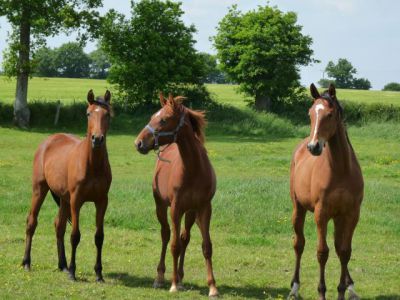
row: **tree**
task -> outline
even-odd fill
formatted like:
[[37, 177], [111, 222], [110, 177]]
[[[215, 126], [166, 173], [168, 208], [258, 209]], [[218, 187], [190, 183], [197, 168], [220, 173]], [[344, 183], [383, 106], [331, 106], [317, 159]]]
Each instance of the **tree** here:
[[126, 94], [129, 102], [150, 102], [154, 100], [157, 92], [166, 88], [171, 83], [200, 83], [203, 75], [203, 68], [202, 63], [194, 48], [193, 34], [195, 30], [194, 26], [186, 26], [181, 18], [183, 14], [180, 3], [170, 1], [152, 0], [144, 0], [139, 2], [132, 2], [132, 17], [128, 20], [114, 11], [108, 13], [102, 25], [101, 47], [110, 58], [111, 64], [108, 80], [112, 83], [118, 84], [119, 90]]
[[331, 79], [330, 79], [323, 78], [318, 81], [319, 86], [323, 88], [328, 88], [331, 83], [336, 86], [335, 81]]
[[90, 60], [91, 58], [90, 71], [90, 77], [92, 78], [103, 79], [107, 78], [109, 70], [111, 66], [111, 64], [108, 57], [105, 52], [101, 49], [98, 49], [93, 51], [89, 54]]
[[352, 87], [353, 89], [368, 90], [372, 87], [370, 81], [368, 79], [364, 78], [356, 78], [353, 80]]
[[89, 77], [90, 69], [90, 59], [88, 55], [83, 51], [83, 47], [78, 43], [70, 42], [64, 44], [55, 50], [54, 63], [57, 70], [58, 76], [62, 77], [73, 78], [85, 78]]
[[383, 89], [383, 91], [400, 91], [400, 83], [392, 82], [387, 84], [386, 84]]
[[291, 96], [300, 85], [299, 80], [299, 66], [306, 65], [314, 61], [312, 57], [313, 52], [310, 47], [312, 43], [311, 37], [301, 34], [302, 26], [297, 24], [297, 15], [293, 12], [284, 13], [275, 7], [265, 6], [259, 6], [258, 9], [243, 13], [238, 10], [236, 4], [229, 9], [228, 14], [221, 20], [217, 29], [217, 35], [213, 38], [215, 47], [217, 51], [217, 57], [221, 64], [222, 69], [231, 79], [239, 84], [241, 91], [255, 98], [255, 107], [260, 110], [270, 109], [272, 103], [282, 100], [286, 97]]
[[219, 65], [218, 65], [216, 56], [214, 55], [209, 54], [209, 53], [202, 52], [200, 53], [199, 54], [200, 58], [203, 62], [204, 68], [204, 77], [203, 82], [206, 83], [224, 83], [228, 82], [228, 81], [225, 74], [221, 71]]
[[45, 37], [55, 35], [62, 31], [69, 32], [69, 30], [79, 28], [86, 29], [90, 32], [95, 32], [97, 27], [99, 13], [94, 9], [102, 5], [102, 0], [4, 0], [0, 2], [0, 16], [5, 16], [12, 25], [13, 31], [8, 50], [5, 56], [4, 68], [7, 75], [17, 77], [16, 95], [14, 105], [14, 120], [17, 125], [21, 127], [27, 127], [29, 124], [30, 113], [27, 103], [28, 79], [31, 72], [31, 59], [33, 55], [33, 51], [38, 44], [44, 44]]
[[[343, 58], [339, 58], [336, 64], [333, 61], [329, 61], [325, 69], [329, 78], [334, 78], [334, 80], [327, 79], [330, 81], [334, 81], [337, 88], [341, 88], [348, 89], [361, 89], [368, 90], [371, 88], [371, 84], [369, 80], [365, 78], [355, 78], [354, 75], [357, 74], [357, 71], [347, 59]], [[319, 81], [322, 83], [326, 81], [324, 78]]]
[[327, 73], [328, 77], [334, 78], [335, 79], [336, 87], [339, 88], [352, 88], [354, 77], [353, 75], [357, 73], [357, 71], [348, 60], [340, 57], [336, 65], [333, 61], [329, 61], [325, 69]]
[[58, 73], [57, 74], [57, 69], [55, 65], [55, 51], [50, 48], [46, 47], [41, 47], [43, 48], [38, 49], [34, 56], [32, 61], [33, 73], [35, 76], [42, 77], [56, 77]]

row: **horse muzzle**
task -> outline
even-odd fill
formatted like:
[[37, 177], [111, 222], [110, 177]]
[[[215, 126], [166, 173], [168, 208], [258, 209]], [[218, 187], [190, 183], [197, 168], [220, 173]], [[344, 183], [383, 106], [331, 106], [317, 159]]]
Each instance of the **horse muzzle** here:
[[147, 146], [146, 148], [145, 142], [144, 144], [143, 140], [139, 140], [135, 141], [135, 147], [138, 152], [142, 154], [147, 154], [150, 150]]
[[313, 156], [317, 156], [321, 155], [323, 149], [324, 143], [319, 141], [316, 143], [309, 143], [307, 144], [307, 148], [309, 151]]
[[104, 135], [92, 135], [91, 139], [92, 143], [92, 149], [101, 147], [104, 142]]

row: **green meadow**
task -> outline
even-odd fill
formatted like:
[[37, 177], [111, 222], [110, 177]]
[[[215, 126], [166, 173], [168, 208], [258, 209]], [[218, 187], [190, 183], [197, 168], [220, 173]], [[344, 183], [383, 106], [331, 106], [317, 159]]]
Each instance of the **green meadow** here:
[[[24, 251], [25, 221], [30, 206], [32, 159], [37, 146], [50, 134], [61, 131], [72, 132], [82, 137], [86, 133], [85, 122], [60, 127], [42, 126], [23, 131], [1, 122], [0, 129], [0, 299], [206, 299], [208, 291], [199, 230], [194, 226], [185, 261], [185, 291], [171, 295], [167, 283], [163, 289], [156, 290], [152, 288], [161, 247], [160, 231], [151, 190], [151, 183], [156, 155], [151, 153], [144, 157], [135, 151], [133, 142], [140, 129], [147, 123], [148, 114], [117, 114], [112, 122], [107, 144], [113, 175], [106, 218], [103, 263], [104, 284], [95, 284], [94, 205], [86, 202], [81, 212], [81, 240], [77, 254], [77, 283], [70, 282], [65, 274], [57, 271], [57, 251], [53, 221], [58, 209], [51, 196], [47, 197], [41, 210], [32, 248], [32, 272], [25, 272], [20, 266]], [[216, 101], [226, 104], [218, 113], [210, 112], [206, 146], [217, 175], [217, 192], [213, 200], [213, 215], [211, 225], [214, 271], [220, 293], [224, 299], [287, 299], [294, 266], [294, 252], [292, 248], [291, 203], [289, 195], [289, 168], [292, 151], [298, 142], [310, 133], [308, 126], [296, 126], [289, 120], [273, 114], [252, 112], [246, 105], [245, 99], [230, 85], [207, 85]], [[399, 251], [400, 239], [400, 125], [394, 122], [380, 123], [369, 122], [362, 125], [348, 125], [349, 135], [362, 167], [365, 181], [365, 195], [360, 220], [353, 239], [353, 252], [349, 267], [358, 294], [364, 299], [400, 299], [399, 275], [400, 263]], [[105, 81], [95, 80], [32, 78], [29, 87], [29, 99], [53, 101], [60, 99], [64, 102], [83, 101], [88, 90], [92, 88], [99, 93], [110, 87]], [[302, 262], [300, 295], [304, 299], [316, 299], [319, 268], [316, 256], [316, 228], [312, 216], [309, 212], [305, 226], [306, 244]], [[338, 90], [338, 98], [358, 102], [400, 104], [399, 94], [388, 92]], [[326, 269], [327, 299], [336, 299], [341, 267], [333, 246], [333, 227], [330, 223], [328, 238], [330, 254]], [[0, 78], [0, 101], [12, 103], [14, 83]], [[172, 260], [168, 250], [166, 279], [170, 280]], [[70, 258], [69, 225], [66, 236], [66, 255]]]

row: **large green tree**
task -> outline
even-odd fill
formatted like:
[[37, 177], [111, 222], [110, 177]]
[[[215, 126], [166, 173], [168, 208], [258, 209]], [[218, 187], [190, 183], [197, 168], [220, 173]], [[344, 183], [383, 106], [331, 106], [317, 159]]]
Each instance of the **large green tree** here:
[[[335, 86], [339, 88], [350, 89], [361, 89], [368, 90], [371, 88], [371, 84], [369, 80], [365, 78], [355, 78], [354, 75], [358, 73], [356, 69], [346, 58], [339, 58], [337, 63], [332, 62], [334, 61], [329, 61], [325, 69], [326, 72], [329, 78], [334, 78]], [[319, 82], [323, 83], [324, 80]]]
[[75, 78], [85, 78], [89, 77], [90, 69], [90, 63], [91, 61], [88, 55], [83, 51], [83, 47], [78, 43], [74, 42], [70, 42], [62, 45], [55, 50], [54, 64], [60, 77]]
[[259, 6], [258, 9], [243, 13], [234, 5], [229, 10], [228, 14], [221, 20], [217, 29], [217, 35], [213, 38], [218, 58], [224, 71], [236, 82], [240, 85], [241, 91], [255, 98], [255, 107], [260, 110], [268, 110], [272, 103], [289, 96], [300, 86], [299, 66], [307, 65], [313, 61], [312, 56], [313, 52], [311, 48], [312, 38], [301, 33], [302, 27], [297, 24], [297, 15], [293, 12], [284, 13], [275, 7], [265, 6]]
[[102, 48], [111, 59], [111, 67], [108, 78], [111, 83], [117, 84], [120, 90], [127, 95], [126, 100], [130, 102], [151, 102], [158, 91], [165, 89], [171, 83], [201, 83], [203, 72], [202, 61], [195, 51], [193, 35], [195, 31], [194, 26], [186, 26], [182, 20], [183, 13], [180, 3], [170, 1], [152, 0], [143, 0], [139, 2], [132, 2], [131, 18], [127, 19], [114, 11], [109, 13], [103, 23], [101, 43]]
[[7, 75], [13, 76], [17, 76], [16, 95], [14, 105], [14, 117], [15, 123], [21, 127], [27, 127], [29, 124], [30, 113], [27, 103], [28, 79], [31, 72], [31, 65], [32, 51], [37, 43], [43, 44], [45, 37], [57, 35], [61, 30], [67, 32], [73, 29], [88, 29], [93, 33], [97, 27], [99, 14], [95, 9], [102, 5], [102, 0], [0, 0], [0, 16], [5, 16], [11, 24], [13, 29], [8, 50], [5, 56], [5, 68]]
[[336, 79], [335, 80], [336, 86], [339, 88], [351, 88], [354, 78], [354, 74], [358, 73], [357, 72], [357, 71], [348, 60], [343, 58], [339, 58], [337, 63], [336, 64], [332, 61], [329, 61], [325, 69], [326, 73], [327, 73], [328, 77]]

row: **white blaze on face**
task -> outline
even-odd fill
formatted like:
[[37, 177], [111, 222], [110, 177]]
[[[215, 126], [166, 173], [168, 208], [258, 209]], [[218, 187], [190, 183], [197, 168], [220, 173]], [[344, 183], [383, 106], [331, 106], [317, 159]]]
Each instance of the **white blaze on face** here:
[[100, 108], [98, 107], [93, 111], [98, 112], [100, 111]]
[[162, 109], [160, 109], [155, 115], [155, 117], [158, 117], [161, 113]]
[[316, 135], [318, 131], [318, 127], [319, 123], [318, 124], [319, 118], [319, 114], [320, 110], [324, 110], [325, 108], [323, 104], [317, 104], [315, 107], [316, 118], [315, 123], [314, 131], [312, 140], [310, 141], [313, 142], [315, 141]]

